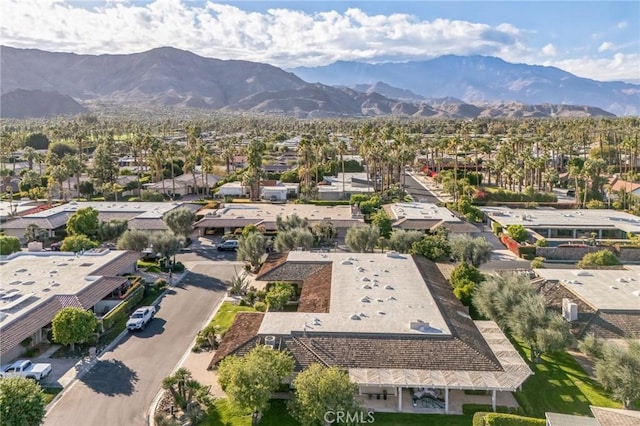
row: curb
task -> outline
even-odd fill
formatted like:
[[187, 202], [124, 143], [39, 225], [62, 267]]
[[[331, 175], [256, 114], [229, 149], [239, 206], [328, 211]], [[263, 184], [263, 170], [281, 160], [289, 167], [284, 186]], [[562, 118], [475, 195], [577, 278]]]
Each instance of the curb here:
[[[55, 396], [53, 400], [45, 407], [45, 417], [55, 406], [60, 399], [89, 371], [93, 368], [100, 358], [102, 356], [107, 352], [112, 350], [127, 334], [129, 330], [125, 329], [97, 354], [95, 358], [82, 368], [70, 382], [66, 387], [63, 387], [61, 392]], [[185, 270], [179, 277], [174, 277], [175, 284], [172, 284], [159, 295], [150, 305], [157, 306], [168, 292], [170, 288], [176, 286], [185, 276], [189, 272]], [[74, 367], [78, 364], [77, 362]]]
[[[148, 426], [156, 426], [155, 419], [155, 413], [157, 409], [159, 403], [162, 398], [164, 391], [163, 389], [160, 389], [152, 401], [151, 405], [147, 411], [147, 422]], [[172, 374], [180, 368], [188, 357], [192, 350], [192, 348], [195, 343], [197, 338], [197, 334], [191, 342], [189, 346], [176, 365], [173, 369], [171, 373]], [[227, 297], [222, 297], [200, 329], [204, 328], [213, 318], [217, 313]]]

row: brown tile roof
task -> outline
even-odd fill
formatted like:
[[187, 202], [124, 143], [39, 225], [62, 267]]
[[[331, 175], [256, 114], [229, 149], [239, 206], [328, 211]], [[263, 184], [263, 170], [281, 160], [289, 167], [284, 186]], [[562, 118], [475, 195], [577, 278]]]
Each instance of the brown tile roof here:
[[209, 217], [205, 217], [194, 224], [194, 228], [242, 228], [247, 225], [252, 224], [259, 225], [264, 219], [256, 218], [229, 218]]
[[[245, 346], [249, 347], [253, 347], [258, 338], [257, 334], [264, 317], [264, 313], [258, 312], [239, 312], [236, 316], [231, 326], [225, 334], [209, 365], [209, 369], [215, 366], [225, 357], [233, 353], [240, 355], [244, 355], [248, 350], [242, 353], [241, 348]], [[253, 341], [254, 345], [247, 345]]]
[[591, 406], [589, 406], [595, 418], [597, 419], [601, 426], [636, 426], [640, 425], [640, 411], [619, 409]]
[[263, 275], [278, 267], [287, 261], [288, 256], [288, 252], [283, 253], [270, 253], [262, 265], [256, 277], [257, 280], [260, 280], [262, 275]]
[[115, 259], [107, 264], [87, 274], [90, 276], [107, 276], [114, 277], [124, 273], [129, 272], [131, 266], [133, 265], [142, 257], [141, 253], [132, 251], [125, 251]]
[[127, 277], [103, 277], [91, 283], [90, 283], [76, 295], [54, 295], [34, 310], [27, 311], [22, 315], [14, 320], [5, 327], [0, 328], [0, 353], [4, 353], [12, 348], [39, 329], [49, 324], [60, 309], [71, 306], [89, 309], [96, 303], [127, 281]]
[[606, 339], [612, 339], [631, 338], [636, 339], [640, 338], [640, 311], [599, 311], [588, 323], [581, 334], [585, 335], [592, 332], [596, 337]]
[[306, 277], [303, 282], [297, 312], [321, 313], [328, 313], [330, 308], [331, 288], [332, 264], [327, 264], [317, 271]]
[[431, 370], [498, 371], [502, 368], [492, 353], [493, 360], [481, 355], [478, 351], [458, 338], [447, 337], [387, 335], [372, 336], [362, 335], [343, 335], [311, 333], [307, 332], [305, 337], [301, 332], [294, 336], [310, 353], [315, 354], [326, 364], [346, 368], [420, 369]]

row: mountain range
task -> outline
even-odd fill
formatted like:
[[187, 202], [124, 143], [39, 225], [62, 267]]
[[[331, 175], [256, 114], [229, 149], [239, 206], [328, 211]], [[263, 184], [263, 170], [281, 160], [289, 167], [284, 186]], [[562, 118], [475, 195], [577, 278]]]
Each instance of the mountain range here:
[[[640, 86], [618, 83], [603, 83], [578, 78], [558, 69], [510, 64], [495, 58], [474, 57], [469, 59], [475, 66], [451, 73], [451, 82], [439, 77], [442, 86], [432, 92], [426, 91], [436, 78], [425, 74], [425, 68], [416, 65], [414, 72], [409, 74], [407, 64], [393, 64], [407, 73], [403, 82], [395, 68], [344, 62], [325, 67], [297, 69], [292, 72], [270, 65], [245, 61], [205, 58], [190, 52], [167, 47], [134, 54], [110, 55], [83, 55], [1, 46], [0, 51], [0, 100], [2, 117], [42, 116], [77, 113], [79, 109], [96, 100], [129, 105], [156, 105], [201, 108], [226, 111], [239, 111], [286, 114], [304, 118], [323, 117], [397, 115], [448, 118], [578, 116], [612, 116], [608, 111], [592, 106], [596, 101], [611, 106], [612, 99], [617, 99], [617, 110], [623, 114], [637, 114]], [[580, 87], [591, 96], [591, 102], [575, 102], [578, 106], [555, 100], [563, 78], [566, 86], [565, 100], [572, 100], [570, 93]], [[529, 98], [513, 95], [520, 93], [533, 93], [535, 88], [540, 94]], [[466, 61], [463, 57], [448, 57]], [[485, 62], [493, 64], [489, 69]], [[306, 82], [326, 79], [321, 82]]]

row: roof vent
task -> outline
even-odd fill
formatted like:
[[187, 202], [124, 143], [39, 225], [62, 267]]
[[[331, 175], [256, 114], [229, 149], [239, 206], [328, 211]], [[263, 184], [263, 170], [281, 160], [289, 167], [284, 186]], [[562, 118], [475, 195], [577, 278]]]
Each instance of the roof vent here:
[[385, 288], [387, 290], [394, 290], [394, 288], [390, 285], [385, 285], [384, 289]]
[[360, 311], [359, 316], [363, 318], [368, 316], [363, 312], [361, 312]]
[[370, 279], [366, 277], [362, 277], [361, 280], [363, 282], [370, 282]]
[[389, 251], [386, 253], [386, 257], [393, 258], [401, 258], [400, 254], [396, 251]]
[[396, 299], [395, 297], [391, 296], [386, 299], [389, 301], [395, 301]]
[[350, 265], [354, 264], [350, 261], [348, 260], [345, 260], [341, 261], [341, 264], [344, 265]]
[[609, 286], [609, 288], [613, 290], [617, 290], [619, 288], [615, 286]]
[[361, 298], [360, 301], [364, 303], [370, 303], [370, 298], [367, 296], [365, 296]]
[[376, 312], [380, 315], [386, 315], [386, 313], [382, 311], [381, 311]]
[[361, 287], [364, 289], [372, 289], [372, 287], [368, 284], [366, 284]]
[[361, 319], [359, 315], [355, 314], [354, 314], [350, 316], [350, 319], [353, 320], [359, 320]]
[[358, 266], [357, 271], [361, 273], [364, 272], [365, 272], [365, 269], [363, 267], [359, 267]]

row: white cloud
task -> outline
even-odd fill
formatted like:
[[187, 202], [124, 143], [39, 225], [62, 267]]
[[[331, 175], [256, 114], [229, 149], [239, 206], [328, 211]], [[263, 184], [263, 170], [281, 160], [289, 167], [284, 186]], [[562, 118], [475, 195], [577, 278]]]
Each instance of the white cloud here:
[[225, 59], [241, 59], [271, 63], [278, 66], [319, 65], [341, 59], [377, 61], [423, 59], [444, 54], [475, 54], [498, 55], [505, 52], [514, 55], [523, 50], [521, 30], [508, 23], [496, 26], [465, 21], [442, 19], [423, 21], [408, 14], [372, 15], [353, 7], [343, 13], [329, 12], [311, 14], [289, 9], [271, 9], [264, 13], [251, 13], [234, 6], [211, 2], [201, 3], [182, 2], [178, 0], [155, 0], [148, 4], [115, 0], [86, 8], [69, 0], [0, 0], [0, 14], [12, 17], [1, 21], [0, 28], [4, 43], [16, 47], [35, 47], [43, 49], [81, 53], [129, 53], [142, 51], [161, 46], [171, 46], [192, 51], [200, 55]]
[[550, 43], [541, 49], [528, 46], [529, 40], [537, 36], [534, 30], [518, 28], [508, 22], [495, 25], [458, 20], [444, 19], [425, 21], [409, 14], [371, 15], [358, 8], [352, 8], [342, 12], [307, 13], [292, 9], [274, 8], [261, 13], [245, 11], [233, 5], [220, 4], [213, 1], [155, 0], [144, 2], [133, 0], [106, 0], [102, 2], [66, 0], [0, 0], [0, 32], [3, 44], [18, 47], [91, 54], [139, 52], [162, 46], [170, 46], [190, 51], [203, 56], [224, 59], [237, 59], [269, 63], [281, 67], [325, 65], [339, 60], [357, 60], [373, 62], [421, 60], [446, 54], [470, 55], [475, 54], [497, 56], [511, 62], [539, 63], [553, 57], [553, 64], [578, 74], [600, 79], [631, 77], [634, 62], [637, 70], [638, 55], [623, 55], [620, 64], [615, 65], [613, 60], [559, 58], [556, 47]]
[[615, 49], [615, 45], [613, 43], [609, 42], [603, 42], [598, 49], [598, 52], [602, 52]]
[[618, 29], [623, 29], [627, 27], [628, 26], [628, 22], [626, 21], [622, 21], [616, 24]]
[[587, 57], [554, 61], [548, 61], [543, 65], [548, 65], [555, 66], [581, 77], [589, 78], [603, 81], [624, 80], [637, 80], [640, 76], [640, 54], [630, 54], [616, 53], [608, 58], [597, 58]]
[[542, 53], [546, 56], [555, 56], [557, 55], [557, 51], [555, 46], [553, 44], [549, 43], [542, 48]]

